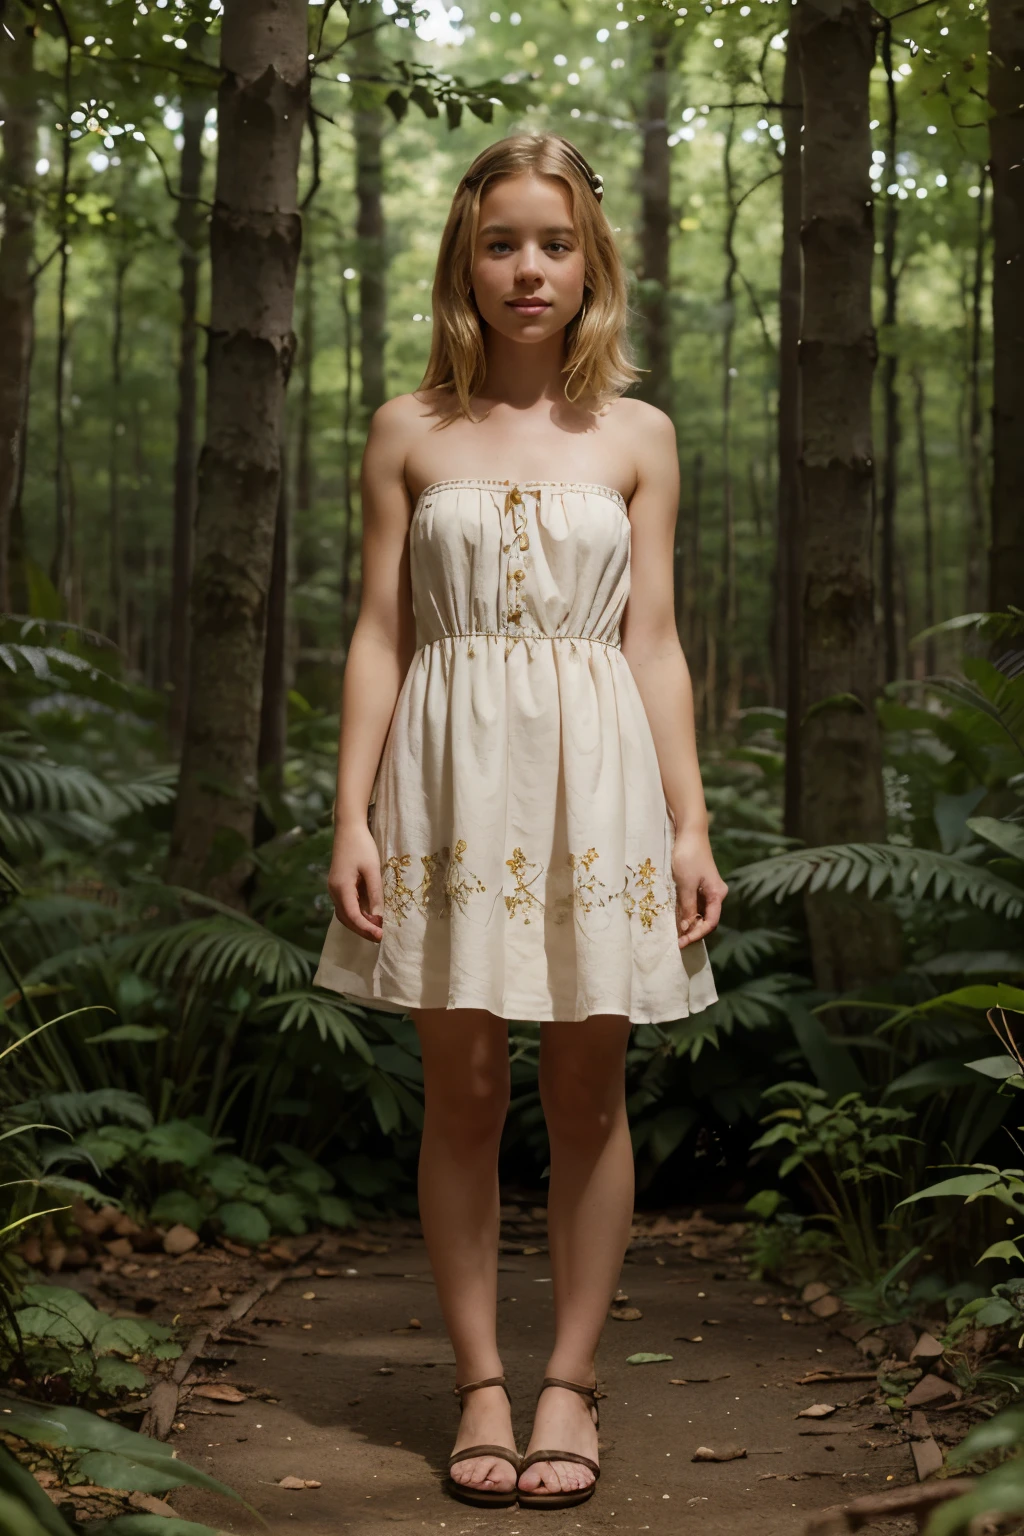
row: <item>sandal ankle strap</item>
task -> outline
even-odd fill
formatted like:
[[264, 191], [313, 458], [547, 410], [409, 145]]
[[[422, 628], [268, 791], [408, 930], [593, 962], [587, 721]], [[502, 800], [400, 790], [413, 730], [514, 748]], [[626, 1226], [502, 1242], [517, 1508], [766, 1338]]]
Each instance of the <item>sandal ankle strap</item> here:
[[592, 1387], [559, 1378], [544, 1377], [538, 1396], [546, 1388], [550, 1386], [560, 1387], [577, 1393], [588, 1400], [591, 1406], [596, 1406], [597, 1382]]
[[460, 1385], [454, 1386], [452, 1390], [455, 1395], [461, 1398], [464, 1394], [480, 1388], [491, 1386], [501, 1386], [507, 1391], [505, 1375], [503, 1374], [498, 1376]]

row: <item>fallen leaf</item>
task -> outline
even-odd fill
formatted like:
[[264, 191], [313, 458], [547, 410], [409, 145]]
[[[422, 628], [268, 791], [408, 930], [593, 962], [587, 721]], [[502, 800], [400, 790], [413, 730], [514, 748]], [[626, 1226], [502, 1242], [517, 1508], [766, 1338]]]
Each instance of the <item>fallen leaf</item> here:
[[706, 1318], [702, 1320], [702, 1325], [708, 1325], [715, 1326], [720, 1325], [720, 1320], [718, 1319]]
[[697, 1335], [695, 1336], [675, 1336], [675, 1341], [691, 1342], [695, 1343], [704, 1341], [701, 1335]]
[[326, 1278], [337, 1277], [338, 1270], [322, 1267], [315, 1268], [315, 1277], [322, 1278]]
[[417, 1330], [422, 1329], [423, 1326], [421, 1321], [416, 1318], [411, 1318], [407, 1326], [411, 1329]]
[[541, 1248], [534, 1246], [526, 1246], [521, 1249], [523, 1256], [531, 1256], [540, 1254], [543, 1250]]
[[830, 1293], [830, 1287], [823, 1282], [817, 1281], [806, 1284], [801, 1293], [801, 1299], [806, 1305], [814, 1302]]
[[626, 1359], [626, 1363], [636, 1365], [646, 1363], [655, 1363], [673, 1360], [672, 1355], [663, 1353], [640, 1352], [632, 1355]]
[[385, 1367], [379, 1367], [377, 1373], [383, 1375], [389, 1375], [394, 1374], [393, 1368]]
[[620, 1289], [619, 1289], [613, 1299], [615, 1304], [627, 1304], [630, 1299], [629, 1295]]
[[798, 1412], [796, 1417], [803, 1418], [821, 1419], [829, 1416], [835, 1412], [837, 1404], [816, 1403]]
[[309, 1300], [316, 1299], [316, 1292], [311, 1290], [306, 1292], [302, 1293], [302, 1299]]
[[815, 1316], [822, 1319], [834, 1316], [842, 1310], [842, 1303], [839, 1298], [831, 1294], [827, 1294], [811, 1304], [808, 1310]]
[[291, 1490], [298, 1490], [308, 1488], [318, 1488], [322, 1486], [319, 1481], [308, 1479], [304, 1479], [294, 1476], [287, 1476], [279, 1480], [277, 1486]]
[[625, 1321], [633, 1321], [641, 1319], [643, 1315], [641, 1310], [637, 1307], [620, 1305], [613, 1305], [610, 1309], [609, 1316], [616, 1320]]
[[918, 1359], [930, 1359], [940, 1357], [944, 1352], [944, 1347], [932, 1334], [925, 1332], [920, 1337], [915, 1345], [910, 1357], [911, 1361]]
[[717, 1451], [709, 1447], [702, 1446], [697, 1448], [690, 1460], [694, 1461], [723, 1462], [747, 1457], [746, 1449], [731, 1445], [728, 1445]]
[[173, 1255], [179, 1255], [189, 1251], [197, 1246], [200, 1241], [198, 1233], [183, 1224], [179, 1223], [172, 1226], [164, 1236], [162, 1245], [166, 1253]]
[[197, 1386], [194, 1390], [193, 1395], [218, 1401], [234, 1403], [239, 1403], [246, 1400], [245, 1394], [236, 1387], [227, 1383], [208, 1383]]
[[224, 1299], [217, 1285], [211, 1285], [197, 1301], [196, 1306], [201, 1309], [220, 1307], [225, 1305]]
[[[753, 1298], [752, 1305], [761, 1306], [769, 1304], [771, 1298], [767, 1296], [760, 1296]], [[767, 1474], [774, 1476], [775, 1474]]]

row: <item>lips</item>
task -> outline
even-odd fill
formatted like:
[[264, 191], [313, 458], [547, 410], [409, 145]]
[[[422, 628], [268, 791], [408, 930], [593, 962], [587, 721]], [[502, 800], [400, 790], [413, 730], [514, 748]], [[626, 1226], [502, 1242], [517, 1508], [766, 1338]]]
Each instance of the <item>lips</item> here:
[[551, 307], [549, 302], [538, 299], [523, 299], [515, 301], [507, 301], [509, 307], [521, 313], [530, 314], [538, 314]]

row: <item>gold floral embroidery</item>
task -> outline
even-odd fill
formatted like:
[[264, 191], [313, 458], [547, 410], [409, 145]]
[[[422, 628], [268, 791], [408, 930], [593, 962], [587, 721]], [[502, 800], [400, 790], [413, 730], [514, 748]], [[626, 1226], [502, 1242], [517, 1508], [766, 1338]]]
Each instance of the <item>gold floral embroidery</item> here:
[[411, 854], [390, 856], [386, 861], [383, 868], [383, 906], [399, 924], [407, 916], [411, 907], [417, 900], [417, 892], [420, 887], [412, 888], [405, 883], [404, 872], [411, 862]]
[[592, 871], [592, 866], [599, 856], [595, 848], [590, 848], [583, 854], [569, 854], [568, 861], [573, 874], [573, 903], [585, 912], [591, 911], [595, 905], [602, 906], [606, 903], [597, 893], [597, 887], [605, 889], [604, 883]]
[[506, 638], [506, 660], [516, 642], [523, 636], [508, 634], [507, 625], [523, 625], [523, 610], [521, 584], [525, 579], [525, 571], [517, 563], [519, 553], [529, 547], [524, 499], [518, 485], [513, 485], [505, 495], [505, 516], [511, 514], [513, 525], [513, 535], [508, 544], [502, 546], [509, 556], [506, 571], [506, 614], [504, 619]]
[[[527, 914], [535, 909], [542, 910], [543, 904], [530, 887], [539, 877], [540, 866], [530, 862], [526, 858], [522, 848], [515, 847], [512, 858], [506, 860], [507, 867], [511, 870], [516, 883], [512, 893], [505, 895], [505, 902], [510, 918], [515, 917], [520, 908]], [[524, 875], [527, 869], [534, 869], [539, 872], [527, 880]], [[523, 920], [527, 925], [531, 920], [530, 915], [525, 915]]]
[[412, 861], [412, 854], [394, 855], [386, 860], [384, 866], [384, 906], [399, 925], [415, 906], [426, 915], [445, 916], [455, 903], [465, 912], [469, 896], [475, 892], [483, 892], [487, 889], [481, 880], [464, 866], [463, 855], [468, 845], [465, 839], [460, 839], [453, 850], [448, 847], [421, 856], [422, 878], [417, 886], [411, 887], [406, 883], [404, 872]]
[[[620, 899], [628, 917], [632, 918], [634, 912], [639, 912], [640, 923], [645, 930], [650, 930], [657, 915], [661, 912], [674, 905], [674, 894], [668, 893], [663, 901], [659, 902], [654, 889], [658, 871], [649, 857], [636, 870], [627, 865], [627, 876], [622, 888], [616, 895]], [[638, 898], [628, 889], [632, 875], [634, 887], [641, 893]]]
[[446, 909], [450, 911], [453, 901], [459, 904], [461, 910], [465, 911], [469, 895], [475, 891], [484, 892], [487, 888], [475, 875], [468, 871], [464, 871], [462, 856], [468, 846], [464, 839], [460, 839], [456, 844], [448, 864], [445, 885]]

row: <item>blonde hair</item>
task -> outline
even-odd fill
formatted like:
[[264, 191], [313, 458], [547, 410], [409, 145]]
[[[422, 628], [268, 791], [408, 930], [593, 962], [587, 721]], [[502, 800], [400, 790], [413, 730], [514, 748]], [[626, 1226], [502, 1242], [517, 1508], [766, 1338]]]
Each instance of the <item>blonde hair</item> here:
[[600, 202], [602, 185], [576, 147], [557, 133], [512, 135], [484, 149], [459, 181], [441, 239], [433, 286], [433, 320], [431, 350], [420, 388], [451, 393], [460, 408], [452, 413], [472, 419], [471, 398], [482, 387], [485, 375], [485, 356], [481, 318], [469, 290], [483, 192], [494, 179], [527, 173], [560, 178], [568, 189], [573, 222], [581, 240], [585, 263], [584, 296], [580, 310], [566, 326], [565, 394], [570, 403], [583, 402], [598, 408], [623, 392], [642, 375], [633, 363], [626, 329], [629, 311], [626, 271]]

